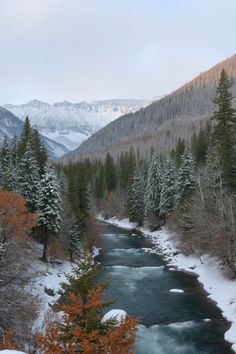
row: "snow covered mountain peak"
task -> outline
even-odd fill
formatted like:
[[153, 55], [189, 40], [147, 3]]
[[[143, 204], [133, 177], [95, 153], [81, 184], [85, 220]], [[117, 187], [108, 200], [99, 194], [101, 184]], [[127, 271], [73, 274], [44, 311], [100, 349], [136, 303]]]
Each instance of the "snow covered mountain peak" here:
[[42, 134], [52, 140], [64, 145], [67, 149], [72, 150], [76, 149], [84, 140], [103, 127], [120, 116], [130, 112], [133, 112], [150, 103], [150, 101], [133, 99], [121, 99], [99, 100], [88, 102], [83, 101], [76, 103], [72, 103], [68, 101], [57, 102], [53, 104], [46, 103], [35, 99], [26, 104], [18, 105], [4, 105], [5, 108], [16, 115], [20, 120], [24, 120], [27, 115], [30, 119], [32, 126], [36, 127], [40, 132]]

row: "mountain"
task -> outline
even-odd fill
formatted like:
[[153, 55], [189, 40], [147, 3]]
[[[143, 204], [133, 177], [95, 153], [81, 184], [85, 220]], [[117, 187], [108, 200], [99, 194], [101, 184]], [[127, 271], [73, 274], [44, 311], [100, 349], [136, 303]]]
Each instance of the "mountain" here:
[[113, 100], [109, 100], [86, 102], [82, 102], [74, 104], [67, 101], [56, 103], [52, 105], [47, 103], [36, 100], [30, 101], [29, 103], [20, 105], [5, 105], [4, 107], [13, 113], [22, 120], [24, 120], [26, 116], [29, 116], [32, 126], [36, 127], [40, 132], [42, 134], [48, 138], [64, 145], [68, 150], [72, 150], [78, 147], [81, 143], [83, 141], [110, 122], [122, 115], [136, 110], [150, 103], [151, 101], [128, 99], [115, 99]]
[[[4, 139], [5, 135], [6, 136], [10, 139], [12, 139], [15, 135], [18, 136], [20, 135], [23, 127], [23, 122], [12, 113], [6, 109], [1, 107], [0, 108], [0, 143], [2, 143]], [[49, 139], [48, 138], [41, 135], [41, 138], [45, 145], [51, 158], [56, 159], [67, 153], [68, 151], [64, 146]]]
[[[127, 150], [132, 146], [144, 156], [149, 156], [151, 147], [159, 153], [168, 153], [176, 144], [179, 137], [189, 141], [194, 130], [198, 130], [200, 126], [201, 122], [205, 122], [212, 114], [215, 108], [213, 101], [216, 93], [216, 89], [221, 71], [225, 69], [232, 81], [232, 93], [236, 97], [236, 54], [201, 74], [193, 80], [172, 93], [133, 113], [127, 114], [112, 122], [82, 143], [80, 147], [70, 154], [65, 158], [75, 161], [82, 157], [99, 157], [103, 158], [108, 151], [114, 156], [123, 151]], [[233, 104], [236, 109], [236, 99], [233, 99]]]

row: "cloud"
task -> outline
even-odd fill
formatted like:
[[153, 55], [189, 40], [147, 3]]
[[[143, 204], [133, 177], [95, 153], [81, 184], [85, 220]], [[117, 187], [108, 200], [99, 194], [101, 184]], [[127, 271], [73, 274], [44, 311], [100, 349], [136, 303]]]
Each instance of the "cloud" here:
[[234, 16], [236, 8], [235, 1], [207, 0], [190, 1], [184, 0], [72, 0], [0, 0], [1, 9], [0, 16], [0, 103], [13, 102], [20, 103], [36, 98], [51, 102], [66, 99], [74, 101], [118, 97], [150, 97], [170, 92], [199, 73], [235, 51], [234, 41], [235, 25]]

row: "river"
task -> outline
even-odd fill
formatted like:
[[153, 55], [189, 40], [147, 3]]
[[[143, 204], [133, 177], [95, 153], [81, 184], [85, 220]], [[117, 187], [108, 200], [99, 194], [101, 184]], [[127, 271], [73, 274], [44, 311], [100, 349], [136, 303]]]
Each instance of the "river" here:
[[[101, 248], [96, 260], [102, 263], [102, 270], [98, 280], [112, 279], [110, 285], [106, 291], [105, 300], [115, 299], [116, 303], [111, 307], [125, 310], [129, 315], [133, 315], [139, 318], [140, 322], [135, 350], [135, 354], [233, 354], [229, 344], [224, 341], [224, 334], [229, 327], [227, 321], [223, 318], [220, 310], [209, 299], [194, 275], [179, 271], [170, 270], [162, 258], [158, 255], [147, 251], [151, 250], [153, 245], [147, 238], [108, 224], [100, 222], [101, 232], [101, 238], [97, 246]], [[180, 289], [184, 292], [170, 292], [171, 289]]]

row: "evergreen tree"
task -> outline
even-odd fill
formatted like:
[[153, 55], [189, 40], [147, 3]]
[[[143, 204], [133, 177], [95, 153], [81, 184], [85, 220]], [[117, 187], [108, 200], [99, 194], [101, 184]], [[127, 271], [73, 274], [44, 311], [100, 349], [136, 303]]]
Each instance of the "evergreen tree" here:
[[81, 247], [81, 240], [80, 229], [76, 220], [74, 220], [71, 227], [69, 234], [68, 253], [69, 251], [70, 261], [73, 261], [78, 254], [80, 253]]
[[66, 305], [58, 305], [57, 309], [63, 311], [64, 314], [62, 323], [55, 323], [47, 328], [46, 333], [38, 338], [38, 342], [41, 346], [41, 350], [46, 354], [57, 353], [107, 353], [120, 354], [131, 353], [134, 345], [136, 334], [137, 320], [132, 318], [124, 319], [117, 327], [117, 322], [114, 318], [104, 322], [102, 318], [105, 309], [110, 306], [113, 302], [103, 302], [102, 296], [107, 284], [105, 283], [96, 284], [95, 279], [98, 273], [92, 258], [86, 254], [78, 259], [77, 266], [74, 270], [73, 274], [69, 277], [69, 284], [65, 286]]
[[11, 157], [11, 151], [9, 143], [7, 137], [5, 137], [4, 140], [3, 144], [1, 148], [0, 159], [1, 164], [0, 175], [0, 183], [3, 189], [10, 191], [12, 190], [12, 174], [13, 170], [11, 164], [12, 164]]
[[17, 191], [24, 196], [31, 211], [36, 211], [37, 207], [39, 190], [39, 181], [40, 183], [39, 168], [36, 159], [33, 154], [29, 143], [27, 143], [25, 152], [20, 159], [19, 164], [19, 174]]
[[189, 196], [193, 190], [195, 185], [196, 179], [196, 167], [192, 154], [189, 149], [186, 149], [181, 158], [182, 163], [179, 169], [178, 174], [176, 186], [176, 202], [177, 206], [181, 206], [181, 205]]
[[232, 106], [232, 101], [233, 97], [231, 92], [231, 88], [232, 84], [225, 70], [222, 70], [220, 77], [219, 82], [216, 93], [216, 97], [214, 103], [216, 103], [219, 109], [215, 111], [212, 119], [216, 121], [216, 125], [214, 129], [214, 136], [219, 150], [219, 154], [223, 168], [223, 177], [226, 185], [232, 189], [236, 189], [236, 172], [235, 159], [236, 157], [234, 148], [235, 142], [235, 132], [236, 118], [235, 111]]
[[22, 158], [25, 153], [27, 148], [30, 146], [31, 149], [36, 159], [39, 169], [40, 176], [41, 174], [42, 176], [48, 157], [48, 155], [45, 147], [40, 137], [39, 132], [31, 127], [30, 121], [28, 117], [26, 117], [21, 135], [18, 146], [18, 154], [19, 158]]
[[167, 159], [163, 164], [161, 185], [160, 202], [160, 214], [164, 216], [167, 215], [174, 209], [175, 205], [176, 182], [176, 178], [177, 176], [175, 164], [173, 160], [171, 159]]
[[31, 127], [29, 117], [27, 116], [24, 123], [23, 128], [20, 139], [18, 147], [18, 154], [20, 158], [23, 156], [26, 151], [27, 145], [29, 144], [31, 135]]
[[108, 153], [107, 153], [105, 161], [104, 168], [105, 178], [106, 188], [108, 192], [114, 191], [116, 188], [116, 172], [113, 159], [111, 155]]
[[152, 161], [149, 167], [147, 181], [144, 198], [145, 204], [145, 213], [148, 222], [148, 226], [153, 230], [160, 226], [160, 198], [162, 178], [162, 169], [160, 159], [159, 157], [155, 157]]
[[186, 149], [184, 153], [181, 158], [182, 163], [179, 169], [178, 174], [176, 186], [176, 206], [180, 208], [181, 213], [180, 218], [180, 224], [183, 231], [187, 231], [191, 229], [193, 225], [190, 211], [191, 201], [192, 194], [195, 187], [196, 181], [196, 166], [192, 154], [189, 149]]
[[46, 149], [42, 141], [41, 140], [39, 133], [36, 129], [31, 129], [30, 135], [30, 139], [31, 147], [33, 151], [37, 161], [39, 167], [39, 171], [40, 175], [42, 175], [48, 158], [48, 154]]
[[177, 167], [180, 167], [182, 161], [181, 158], [184, 152], [186, 147], [185, 142], [183, 139], [179, 138], [177, 142], [177, 143], [174, 156], [175, 156], [175, 162]]
[[134, 174], [133, 181], [133, 182], [130, 189], [129, 204], [129, 218], [131, 222], [137, 222], [139, 226], [143, 226], [145, 208], [144, 207], [144, 197], [147, 181], [147, 164], [144, 162], [140, 162], [137, 166]]
[[60, 216], [61, 204], [60, 188], [59, 184], [58, 179], [54, 170], [50, 167], [46, 165], [45, 171], [43, 175], [40, 183], [40, 187], [38, 195], [37, 211], [38, 213], [38, 223], [43, 233], [43, 240], [44, 246], [42, 260], [47, 261], [47, 250], [48, 242], [50, 235], [55, 235], [59, 231], [61, 218]]

